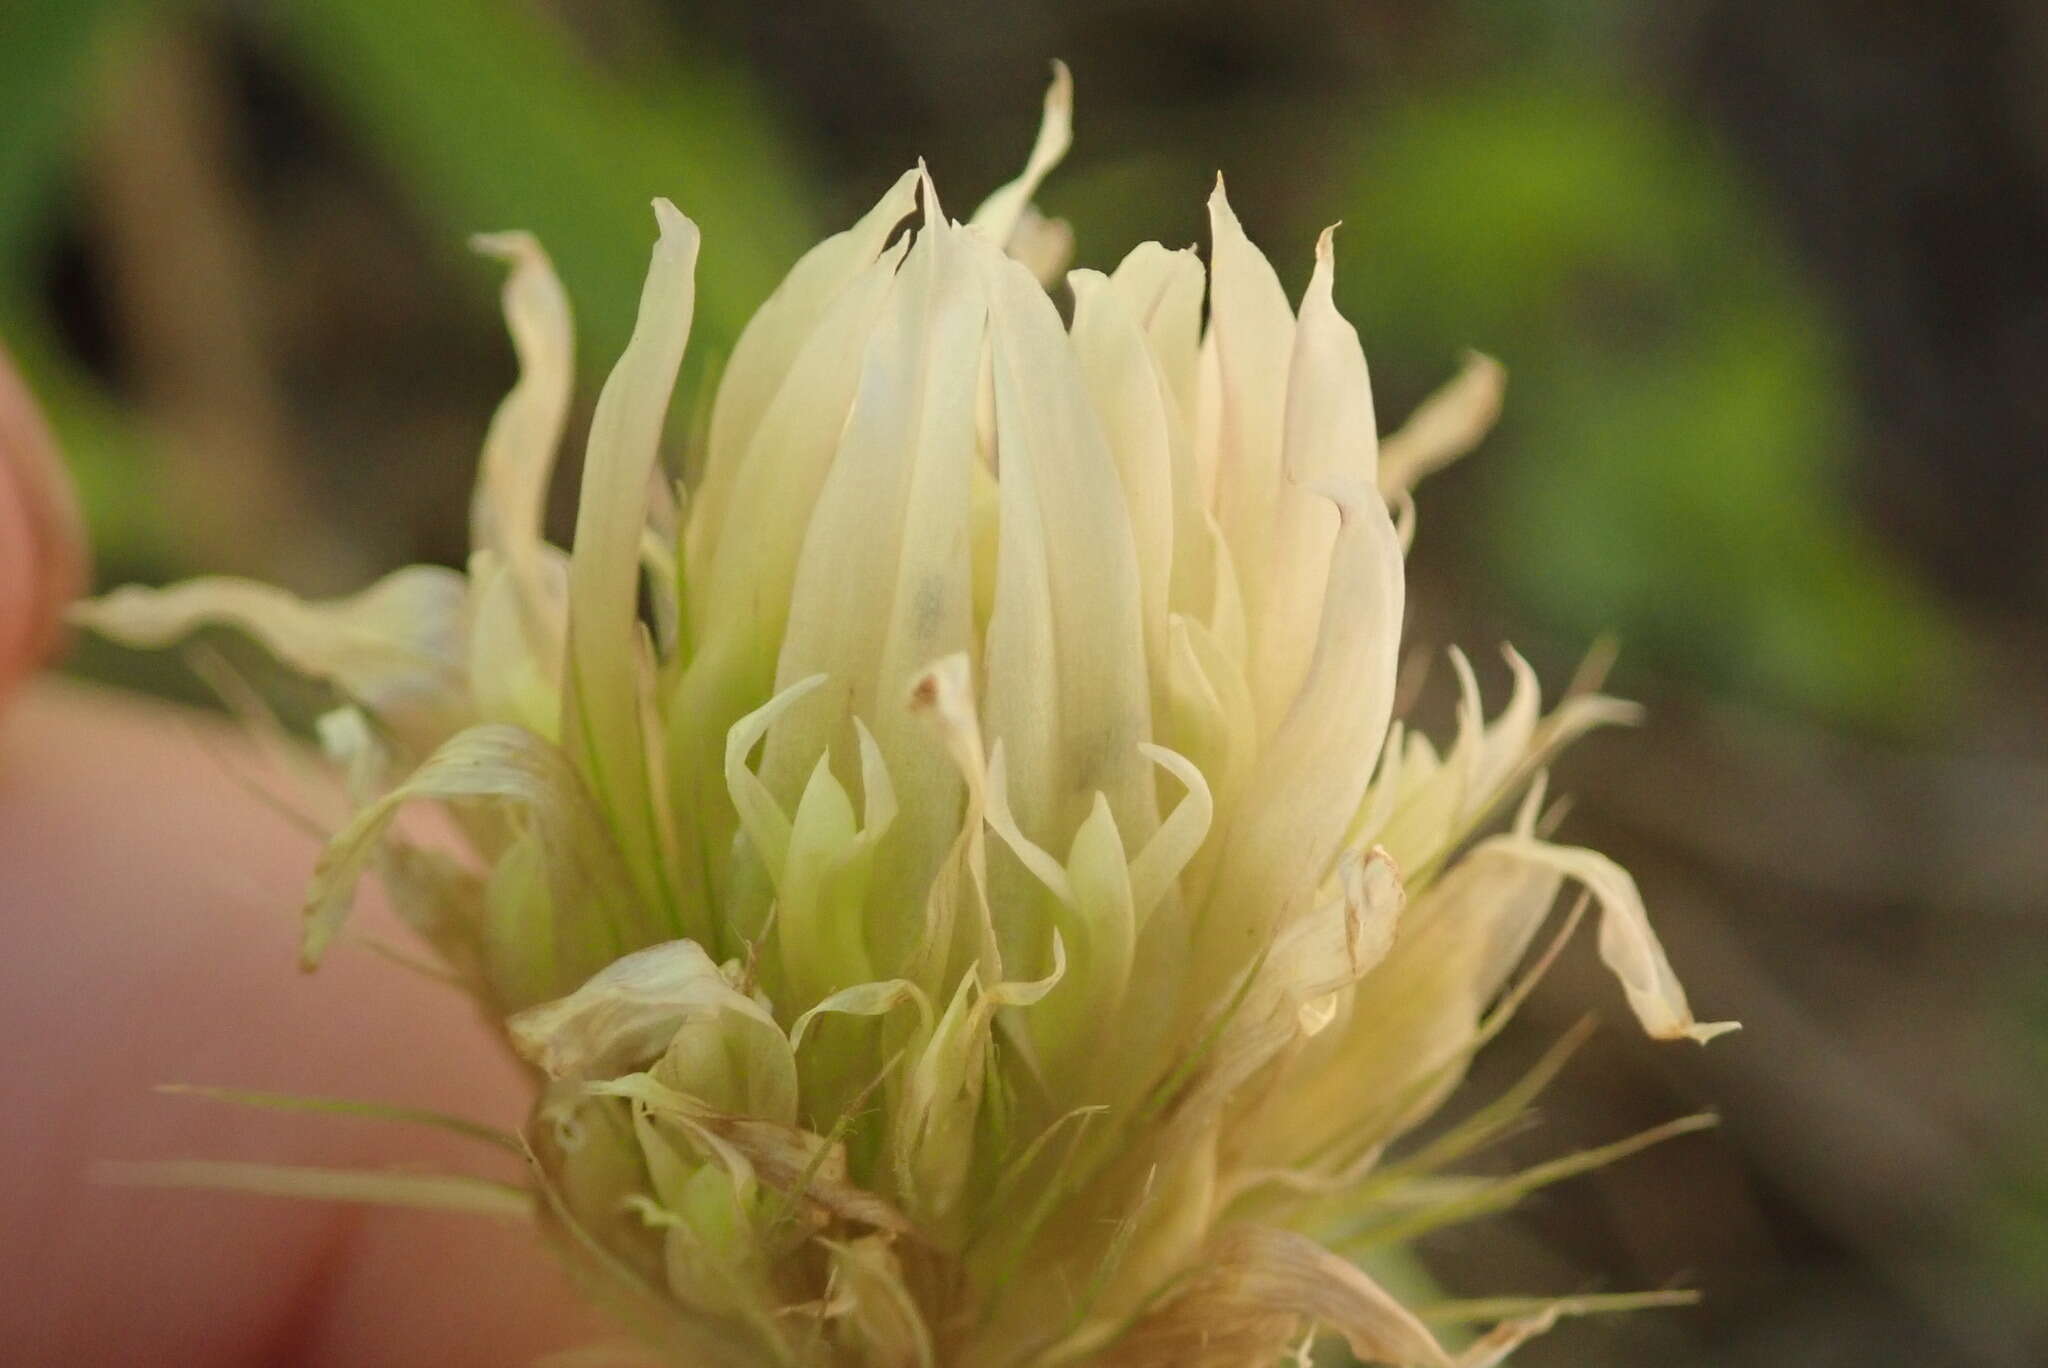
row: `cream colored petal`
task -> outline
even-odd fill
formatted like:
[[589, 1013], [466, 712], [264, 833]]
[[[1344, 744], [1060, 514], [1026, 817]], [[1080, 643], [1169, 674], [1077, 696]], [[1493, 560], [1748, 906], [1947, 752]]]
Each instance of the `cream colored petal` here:
[[1246, 603], [1234, 556], [1215, 517], [1205, 511], [1202, 517], [1203, 532], [1209, 546], [1212, 598], [1202, 619], [1214, 643], [1230, 662], [1233, 669], [1247, 680], [1247, 692], [1249, 697], [1249, 630]]
[[728, 732], [724, 760], [724, 774], [730, 798], [740, 824], [773, 881], [779, 884], [790, 853], [791, 822], [777, 798], [747, 765], [747, 759], [777, 721], [799, 701], [827, 682], [826, 675], [819, 674], [800, 680], [777, 693], [774, 698], [736, 723]]
[[1063, 1104], [1095, 1100], [1094, 1080], [1115, 1064], [1101, 1057], [1102, 1032], [1117, 1025], [1132, 972], [1137, 933], [1126, 854], [1106, 799], [1100, 796], [1073, 839], [1061, 876], [1065, 895], [1051, 906], [1054, 985], [1027, 1019], [1038, 1071], [1051, 1094]]
[[1334, 552], [1320, 638], [1306, 680], [1257, 766], [1224, 847], [1201, 929], [1207, 983], [1222, 982], [1231, 966], [1256, 958], [1272, 931], [1306, 910], [1367, 787], [1391, 713], [1404, 599], [1403, 566], [1391, 521], [1378, 495], [1369, 488], [1350, 486], [1331, 489], [1343, 519]]
[[1296, 1039], [1317, 1034], [1327, 1023], [1327, 1001], [1367, 976], [1387, 955], [1406, 901], [1397, 870], [1383, 852], [1349, 853], [1340, 862], [1333, 895], [1280, 931], [1223, 1034], [1211, 1085], [1250, 1078]]
[[640, 707], [638, 620], [639, 547], [671, 393], [690, 331], [699, 240], [698, 228], [664, 199], [654, 205], [660, 227], [634, 333], [598, 400], [587, 449], [571, 565], [562, 736], [612, 825], [642, 895], [657, 904], [674, 906], [660, 835], [655, 829]]
[[[694, 567], [687, 587], [694, 651], [667, 705], [667, 748], [685, 868], [705, 871], [692, 893], [707, 929], [715, 907], [728, 898], [724, 865], [733, 830], [721, 775], [724, 740], [733, 722], [773, 693], [776, 665], [786, 627], [799, 555], [816, 501], [840, 443], [869, 340], [882, 316], [908, 241], [884, 250], [839, 290], [788, 367], [787, 376], [755, 426], [753, 439], [728, 490], [725, 516], [749, 532], [718, 543], [707, 564]], [[701, 499], [692, 506], [692, 528], [708, 517]]]
[[1066, 868], [1073, 901], [1073, 925], [1059, 934], [1074, 940], [1077, 963], [1067, 976], [1071, 983], [1077, 976], [1085, 987], [1085, 1007], [1078, 1017], [1083, 1040], [1096, 1040], [1103, 1023], [1115, 1021], [1132, 970], [1137, 930], [1129, 868], [1124, 846], [1106, 799], [1099, 795], [1088, 819], [1083, 823], [1070, 848]]
[[966, 233], [935, 218], [920, 232], [866, 353], [859, 388], [804, 538], [776, 677], [783, 682], [820, 670], [832, 676], [832, 706], [806, 710], [774, 728], [761, 771], [774, 793], [793, 794], [821, 752], [832, 749], [843, 773], [855, 765], [852, 717], [866, 721], [892, 778], [902, 811], [872, 893], [877, 905], [916, 906], [956, 834], [961, 775], [904, 702], [906, 688], [932, 661], [972, 647], [972, 574], [967, 526], [974, 458], [974, 410], [986, 309], [982, 291], [964, 257]]
[[1509, 645], [1501, 649], [1514, 679], [1509, 703], [1488, 727], [1472, 772], [1473, 803], [1483, 802], [1505, 785], [1528, 756], [1540, 717], [1540, 687], [1533, 668]]
[[476, 236], [471, 245], [478, 251], [511, 264], [502, 293], [503, 308], [520, 367], [520, 377], [501, 404], [485, 438], [471, 514], [471, 547], [505, 554], [540, 539], [546, 495], [574, 386], [574, 332], [568, 298], [538, 242], [523, 231]]
[[1167, 620], [1175, 550], [1176, 502], [1174, 463], [1166, 399], [1142, 327], [1119, 292], [1097, 271], [1074, 271], [1068, 279], [1076, 297], [1071, 341], [1121, 482], [1137, 558], [1149, 672], [1157, 685], [1164, 687], [1168, 651]]
[[641, 1073], [587, 1085], [589, 1095], [631, 1100], [656, 1117], [682, 1124], [693, 1138], [718, 1148], [723, 1166], [734, 1172], [751, 1170], [761, 1181], [825, 1215], [837, 1216], [893, 1234], [914, 1237], [918, 1234], [905, 1217], [881, 1198], [850, 1183], [844, 1147], [794, 1125], [721, 1112], [704, 1101], [684, 1094], [652, 1074]]
[[1009, 251], [1019, 225], [1024, 222], [1031, 200], [1047, 174], [1063, 159], [1072, 142], [1073, 87], [1071, 73], [1063, 62], [1053, 62], [1053, 78], [1046, 95], [1041, 125], [1023, 173], [991, 194], [976, 210], [969, 223], [997, 246]]
[[910, 241], [907, 235], [888, 247], [840, 287], [788, 362], [785, 374], [760, 412], [717, 510], [701, 498], [692, 505], [692, 530], [715, 519], [747, 530], [747, 536], [720, 541], [714, 553], [691, 566], [691, 612], [706, 651], [716, 656], [729, 649], [726, 638], [744, 633], [772, 671], [774, 650], [783, 626], [803, 537], [855, 401], [870, 340], [884, 316]]
[[985, 821], [988, 784], [970, 669], [964, 652], [938, 660], [920, 675], [910, 692], [910, 712], [933, 726], [966, 789], [958, 831], [923, 900], [924, 920], [916, 940], [904, 958], [908, 973], [936, 994], [960, 979], [974, 962], [990, 980], [1001, 979], [1002, 969], [988, 898], [985, 841]]
[[[1382, 853], [1351, 853], [1341, 862], [1334, 894], [1288, 924], [1262, 955], [1238, 967], [1236, 981], [1196, 998], [1197, 1017], [1190, 1028], [1199, 1039], [1214, 1033], [1215, 1043], [1194, 1081], [1182, 1089], [1169, 1117], [1163, 1146], [1187, 1144], [1231, 1108], [1241, 1117], [1232, 1140], [1249, 1152], [1262, 1134], [1276, 1137], [1282, 1147], [1310, 1143], [1328, 1127], [1347, 1128], [1355, 1122], [1362, 1101], [1379, 1093], [1361, 1091], [1368, 1073], [1345, 1076], [1341, 1097], [1320, 1096], [1308, 1107], [1299, 1074], [1284, 1076], [1270, 1066], [1327, 1025], [1330, 995], [1340, 993], [1383, 964], [1406, 903], [1398, 872]], [[1335, 1079], [1342, 1070], [1326, 1070], [1323, 1076]]]
[[987, 823], [1022, 865], [1060, 902], [1072, 906], [1074, 895], [1063, 866], [1052, 853], [1034, 842], [1021, 830], [1010, 807], [1007, 762], [1004, 744], [999, 739], [991, 753], [988, 772]]
[[721, 1003], [732, 991], [702, 948], [689, 941], [674, 941], [636, 951], [617, 960], [566, 996], [513, 1014], [505, 1026], [519, 1054], [551, 1077], [578, 1080], [606, 1079], [646, 1069], [666, 1051], [681, 1020], [694, 1008], [709, 1002]]
[[1201, 771], [1186, 758], [1161, 746], [1146, 744], [1140, 748], [1146, 756], [1184, 785], [1185, 794], [1164, 819], [1152, 837], [1130, 862], [1131, 897], [1140, 924], [1172, 889], [1181, 872], [1188, 867], [1208, 835], [1214, 814], [1214, 799]]
[[1209, 201], [1212, 240], [1209, 338], [1215, 354], [1214, 510], [1233, 560], [1252, 622], [1272, 607], [1271, 591], [1280, 499], [1285, 481], [1282, 456], [1287, 403], [1289, 358], [1294, 351], [1295, 322], [1280, 283], [1267, 259], [1245, 236], [1219, 182]]
[[789, 851], [778, 885], [773, 927], [786, 989], [777, 990], [791, 1008], [809, 1004], [843, 986], [872, 979], [873, 971], [866, 949], [862, 911], [856, 898], [850, 908], [840, 895], [845, 864], [854, 858], [859, 828], [851, 800], [832, 772], [829, 752], [821, 754], [792, 817]]
[[1385, 852], [1376, 849], [1363, 853], [1352, 852], [1340, 858], [1336, 878], [1337, 896], [1288, 929], [1276, 942], [1271, 960], [1290, 1001], [1304, 1009], [1358, 982], [1382, 962], [1391, 947], [1406, 900], [1397, 866]]
[[502, 554], [484, 549], [471, 554], [465, 612], [469, 691], [477, 721], [511, 722], [554, 740], [561, 713], [561, 678], [568, 561], [555, 547], [533, 547], [523, 577]]
[[1021, 267], [980, 251], [976, 260], [991, 298], [990, 326], [1001, 505], [995, 604], [988, 631], [983, 716], [990, 735], [1006, 744], [1013, 806], [1023, 831], [1037, 841], [1065, 842], [1083, 818], [1096, 790], [1106, 793], [1120, 829], [1134, 840], [1148, 839], [1158, 819], [1150, 771], [1137, 746], [1151, 738], [1137, 562], [1117, 475], [1063, 328], [1051, 303]]
[[1257, 723], [1249, 688], [1237, 663], [1202, 624], [1176, 614], [1171, 623], [1172, 653], [1169, 680], [1169, 707], [1160, 724], [1160, 734], [1199, 768], [1208, 780], [1219, 809], [1228, 810], [1251, 772], [1257, 741]]
[[394, 572], [362, 592], [337, 600], [307, 601], [257, 582], [217, 577], [198, 578], [160, 589], [130, 586], [73, 606], [71, 620], [130, 646], [162, 648], [207, 625], [227, 626], [251, 636], [289, 669], [333, 685], [411, 743], [430, 747], [466, 719], [463, 635], [464, 579], [457, 573], [437, 566], [413, 566]]
[[967, 1180], [972, 1157], [974, 1123], [979, 1110], [988, 1048], [985, 1017], [976, 1011], [975, 997], [980, 987], [973, 972], [964, 977], [910, 1069], [901, 1101], [892, 1118], [891, 1155], [898, 1191], [914, 1219], [931, 1226], [951, 1213]]
[[1208, 278], [1194, 249], [1170, 250], [1153, 241], [1135, 247], [1112, 274], [1112, 282], [1145, 331], [1147, 340], [1180, 419], [1192, 430], [1202, 322], [1202, 303]]
[[1335, 1157], [1338, 1163], [1395, 1137], [1431, 1114], [1458, 1081], [1487, 1003], [1499, 993], [1556, 900], [1561, 878], [1552, 870], [1482, 852], [1462, 860], [1404, 910], [1391, 949], [1353, 989], [1347, 1020], [1318, 1039], [1260, 1118], [1267, 1156], [1279, 1164], [1310, 1156]]
[[1333, 229], [1318, 239], [1314, 272], [1302, 301], [1287, 378], [1283, 455], [1284, 479], [1274, 495], [1274, 523], [1265, 599], [1251, 619], [1251, 681], [1260, 716], [1270, 729], [1284, 715], [1305, 675], [1318, 638], [1323, 597], [1339, 518], [1334, 506], [1311, 490], [1328, 480], [1374, 484], [1377, 461], [1377, 437], [1366, 361], [1355, 330], [1337, 311], [1333, 300], [1334, 274]]
[[914, 983], [902, 978], [855, 985], [830, 995], [800, 1015], [792, 1025], [790, 1035], [792, 1050], [800, 1049], [811, 1023], [819, 1016], [834, 1014], [868, 1017], [881, 1016], [907, 1002], [917, 1009], [919, 1035], [928, 1037], [933, 1026], [933, 1011], [929, 997]]
[[916, 204], [921, 172], [915, 169], [905, 172], [855, 225], [822, 241], [803, 256], [747, 324], [729, 357], [714, 403], [706, 463], [693, 495], [687, 539], [688, 569], [693, 580], [704, 575], [724, 529], [738, 524], [728, 514], [728, 501], [765, 416], [808, 341], [842, 291], [867, 270]]
[[1481, 849], [1542, 866], [1581, 883], [1601, 906], [1602, 916], [1598, 940], [1601, 958], [1621, 983], [1631, 1007], [1647, 1033], [1657, 1039], [1690, 1039], [1701, 1043], [1739, 1027], [1735, 1022], [1699, 1023], [1694, 1019], [1685, 994], [1650, 924], [1634, 881], [1617, 863], [1589, 849], [1558, 846], [1518, 834], [1490, 839]]
[[1425, 400], [1403, 426], [1380, 444], [1379, 486], [1390, 499], [1413, 488], [1423, 477], [1466, 454], [1482, 440], [1499, 416], [1505, 385], [1505, 371], [1494, 359], [1475, 352], [1468, 355], [1461, 373]]
[[1369, 841], [1375, 841], [1394, 811], [1401, 792], [1406, 743], [1404, 724], [1398, 721], [1392, 724], [1381, 748], [1379, 768], [1356, 819], [1347, 833], [1345, 843], [1353, 846]]
[[1008, 243], [1008, 253], [1027, 268], [1045, 289], [1053, 291], [1065, 276], [1073, 260], [1076, 245], [1073, 228], [1066, 219], [1046, 217], [1034, 207], [1027, 207]]
[[724, 974], [691, 942], [674, 942], [700, 951], [687, 980], [676, 984], [672, 999], [679, 1012], [676, 1032], [650, 1073], [665, 1085], [733, 1115], [791, 1126], [798, 1116], [799, 1080], [792, 1046], [765, 1004], [735, 989]]
[[1404, 869], [1421, 873], [1465, 835], [1464, 816], [1473, 808], [1486, 735], [1482, 701], [1474, 672], [1463, 652], [1452, 646], [1447, 652], [1460, 686], [1456, 739], [1439, 764], [1406, 766], [1407, 777], [1400, 803], [1384, 826], [1368, 834], [1391, 853]]
[[861, 750], [865, 812], [857, 823], [849, 797], [830, 770], [830, 753], [822, 754], [793, 818], [788, 858], [780, 884], [774, 931], [790, 993], [785, 1005], [794, 1008], [873, 977], [866, 918], [866, 905], [875, 848], [893, 824], [897, 809], [889, 774], [865, 725], [855, 719]]

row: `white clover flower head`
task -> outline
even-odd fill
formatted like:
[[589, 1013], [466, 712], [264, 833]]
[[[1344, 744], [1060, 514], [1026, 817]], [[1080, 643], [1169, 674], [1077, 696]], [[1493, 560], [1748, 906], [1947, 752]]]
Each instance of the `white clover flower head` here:
[[[1380, 1156], [1440, 1103], [1534, 978], [1514, 974], [1568, 882], [1599, 905], [1599, 950], [1650, 1035], [1706, 1040], [1621, 868], [1542, 836], [1542, 767], [1559, 746], [1630, 709], [1586, 691], [1543, 714], [1533, 673], [1512, 651], [1513, 695], [1490, 721], [1463, 656], [1457, 734], [1442, 751], [1393, 719], [1414, 481], [1477, 443], [1500, 405], [1501, 370], [1482, 357], [1382, 443], [1359, 338], [1333, 305], [1333, 234], [1296, 309], [1216, 185], [1209, 258], [1145, 243], [1110, 273], [1062, 269], [1070, 235], [1029, 203], [1068, 145], [1071, 86], [1060, 69], [1025, 173], [957, 222], [920, 167], [794, 267], [733, 348], [679, 514], [657, 454], [691, 319], [698, 230], [665, 200], [637, 326], [595, 408], [572, 552], [547, 544], [540, 515], [574, 380], [569, 305], [538, 244], [518, 233], [478, 239], [511, 267], [503, 301], [522, 370], [485, 440], [468, 573], [414, 566], [345, 601], [311, 604], [230, 580], [115, 593], [81, 615], [113, 636], [163, 643], [206, 621], [235, 625], [346, 700], [322, 730], [360, 805], [323, 857], [306, 910], [305, 959], [318, 962], [368, 870], [531, 1063], [540, 1089], [528, 1134], [538, 1223], [659, 1356], [710, 1365], [1266, 1365], [1322, 1329], [1372, 1363], [1453, 1363], [1426, 1325], [1341, 1256], [1507, 1203], [1539, 1179], [1450, 1187], [1438, 1173], [1516, 1116], [1541, 1078], [1396, 1164]], [[468, 866], [409, 844], [392, 819], [413, 801], [451, 809], [477, 856]], [[1635, 1302], [1584, 1297], [1532, 1306], [1457, 1360], [1490, 1364], [1561, 1314]], [[1072, 291], [1070, 324], [1047, 289]]]

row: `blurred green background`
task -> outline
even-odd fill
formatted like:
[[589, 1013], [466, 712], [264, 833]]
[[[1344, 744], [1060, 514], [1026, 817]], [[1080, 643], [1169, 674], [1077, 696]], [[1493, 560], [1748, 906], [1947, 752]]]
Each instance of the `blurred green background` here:
[[[1571, 831], [1635, 868], [1698, 1003], [1750, 1030], [1702, 1054], [1652, 1050], [1610, 1029], [1517, 1158], [1541, 1155], [1701, 1104], [1725, 1110], [1726, 1129], [1572, 1185], [1495, 1228], [1442, 1235], [1424, 1253], [1454, 1294], [1699, 1284], [1701, 1309], [1575, 1327], [1528, 1351], [1528, 1363], [2024, 1365], [2048, 1361], [2048, 657], [2048, 11], [2036, 2], [1476, 0], [1019, 0], [998, 10], [897, 0], [409, 0], [15, 0], [0, 10], [0, 332], [47, 403], [82, 486], [105, 581], [228, 569], [335, 592], [403, 559], [457, 559], [474, 450], [512, 367], [496, 315], [495, 270], [465, 253], [470, 232], [524, 226], [548, 244], [576, 302], [584, 368], [594, 383], [625, 338], [652, 234], [649, 197], [670, 195], [705, 229], [698, 323], [674, 431], [680, 461], [721, 355], [794, 256], [923, 155], [956, 210], [1015, 172], [1029, 141], [1049, 58], [1065, 57], [1078, 80], [1077, 148], [1042, 200], [1076, 225], [1081, 264], [1108, 267], [1138, 240], [1201, 241], [1203, 196], [1215, 171], [1292, 289], [1305, 281], [1315, 231], [1339, 218], [1339, 296], [1366, 339], [1383, 415], [1400, 416], [1475, 345], [1509, 365], [1508, 416], [1482, 454], [1423, 490], [1414, 635], [1423, 644], [1517, 642], [1555, 679], [1604, 631], [1625, 644], [1620, 688], [1653, 705], [1647, 732], [1591, 741], [1560, 776], [1581, 800]], [[1560, 981], [1500, 1070], [1598, 988], [1584, 963]], [[77, 668], [170, 692], [188, 686], [137, 657], [87, 649]]]

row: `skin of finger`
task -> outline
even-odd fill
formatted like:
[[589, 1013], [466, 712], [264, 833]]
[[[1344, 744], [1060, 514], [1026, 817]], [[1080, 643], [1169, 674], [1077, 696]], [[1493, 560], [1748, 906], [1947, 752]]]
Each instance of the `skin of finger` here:
[[[529, 1090], [517, 1070], [457, 993], [348, 945], [312, 976], [295, 970], [295, 916], [315, 847], [235, 781], [221, 751], [254, 757], [222, 724], [183, 710], [45, 679], [28, 686], [0, 719], [0, 1035], [9, 1056], [0, 1070], [0, 1288], [0, 1343], [11, 1362], [517, 1365], [600, 1333], [527, 1227], [472, 1217], [106, 1185], [90, 1172], [101, 1161], [201, 1158], [371, 1166], [418, 1165], [518, 1179], [514, 1158], [438, 1133], [356, 1120], [260, 1112], [151, 1091], [160, 1082], [215, 1084], [426, 1105], [514, 1128]], [[402, 935], [367, 896], [363, 916], [376, 931]]]
[[4, 348], [0, 348], [0, 700], [50, 652], [60, 635], [62, 608], [79, 590], [85, 567], [85, 540], [71, 486], [59, 460], [56, 444]]

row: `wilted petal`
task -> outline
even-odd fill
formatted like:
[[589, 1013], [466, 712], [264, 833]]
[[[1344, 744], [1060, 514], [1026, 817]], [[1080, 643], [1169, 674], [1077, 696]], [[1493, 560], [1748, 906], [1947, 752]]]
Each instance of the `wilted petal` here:
[[937, 1360], [930, 1333], [916, 1299], [906, 1283], [903, 1269], [886, 1237], [872, 1236], [844, 1244], [829, 1244], [834, 1275], [851, 1303], [841, 1333], [862, 1356], [861, 1361], [877, 1368], [935, 1368]]
[[472, 548], [513, 556], [540, 539], [546, 494], [573, 389], [573, 327], [568, 300], [544, 252], [532, 236], [521, 231], [477, 236], [471, 243], [476, 250], [507, 262], [513, 267], [502, 290], [503, 307], [521, 369], [520, 378], [500, 405], [485, 439], [471, 512]]
[[792, 1025], [790, 1037], [793, 1050], [800, 1050], [811, 1023], [820, 1016], [837, 1014], [864, 1017], [878, 1017], [907, 1002], [917, 1009], [920, 1035], [928, 1036], [933, 1025], [930, 1000], [915, 983], [900, 979], [859, 984], [836, 992], [803, 1013]]
[[1648, 1034], [1659, 1039], [1687, 1038], [1701, 1043], [1739, 1027], [1735, 1022], [1696, 1023], [1682, 988], [1652, 928], [1633, 879], [1617, 863], [1592, 850], [1559, 846], [1522, 835], [1504, 835], [1488, 841], [1481, 849], [1544, 867], [1582, 883], [1603, 909], [1598, 941], [1602, 960], [1619, 979], [1633, 1011]]
[[1045, 97], [1041, 126], [1022, 175], [992, 193], [973, 214], [970, 225], [986, 235], [996, 246], [1010, 251], [1019, 225], [1025, 222], [1031, 199], [1048, 173], [1063, 159], [1072, 142], [1073, 82], [1065, 63], [1054, 61], [1052, 82]]
[[307, 601], [254, 581], [205, 576], [160, 589], [129, 586], [72, 608], [73, 620], [126, 644], [147, 648], [169, 645], [203, 626], [221, 625], [247, 633], [288, 669], [331, 684], [410, 742], [429, 747], [460, 723], [467, 711], [462, 633], [464, 584], [460, 574], [435, 566], [412, 566], [395, 572], [358, 594], [335, 600]]
[[1389, 498], [1412, 489], [1425, 476], [1466, 454], [1483, 439], [1499, 415], [1505, 384], [1505, 372], [1498, 362], [1477, 352], [1469, 353], [1459, 374], [1423, 402], [1403, 427], [1380, 443], [1379, 486]]
[[316, 964], [347, 915], [355, 885], [403, 804], [419, 799], [504, 804], [525, 824], [539, 868], [531, 872], [556, 915], [525, 953], [540, 956], [571, 982], [653, 937], [602, 819], [567, 756], [533, 734], [504, 724], [471, 728], [450, 739], [403, 783], [360, 812], [321, 854], [307, 898], [302, 956], [308, 966]]
[[1278, 1361], [1308, 1327], [1341, 1333], [1358, 1361], [1404, 1368], [1449, 1368], [1451, 1360], [1421, 1322], [1360, 1270], [1298, 1233], [1253, 1226], [1236, 1226], [1219, 1233], [1195, 1264], [1196, 1271], [1172, 1300], [1147, 1315], [1101, 1359], [1106, 1368], [1235, 1368]]
[[666, 1051], [681, 1021], [696, 1008], [720, 1009], [731, 990], [699, 946], [684, 940], [648, 947], [614, 961], [567, 996], [517, 1012], [507, 1022], [507, 1031], [523, 1057], [553, 1078], [585, 1081], [612, 1078], [646, 1069]]

